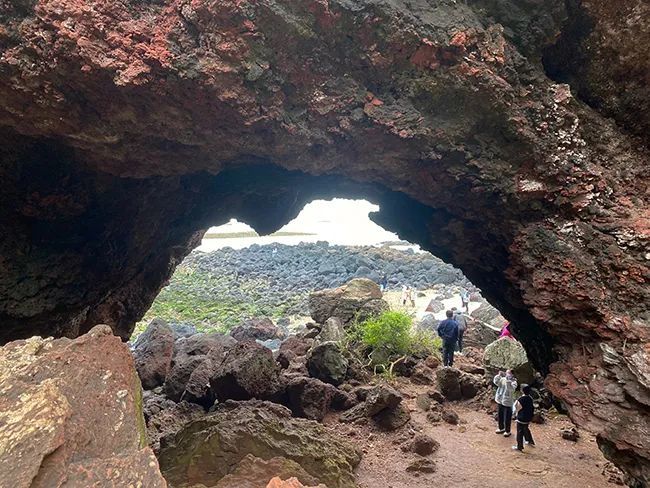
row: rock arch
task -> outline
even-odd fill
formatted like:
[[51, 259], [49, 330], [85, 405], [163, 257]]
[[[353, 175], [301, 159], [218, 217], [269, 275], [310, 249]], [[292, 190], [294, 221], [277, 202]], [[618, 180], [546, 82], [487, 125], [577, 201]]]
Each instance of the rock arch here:
[[[76, 335], [103, 321], [125, 338], [183, 256], [196, 244], [204, 227], [237, 216], [265, 233], [282, 226], [312, 197], [331, 195], [366, 196], [382, 205], [381, 223], [461, 268], [517, 326], [516, 330], [555, 393], [566, 401], [576, 422], [597, 432], [604, 451], [639, 480], [650, 477], [648, 333], [648, 158], [642, 109], [647, 100], [640, 89], [624, 103], [607, 103], [619, 92], [606, 88], [620, 70], [599, 68], [617, 61], [601, 53], [609, 47], [601, 32], [620, 32], [630, 19], [648, 31], [643, 0], [628, 0], [615, 12], [602, 0], [584, 6], [552, 0], [517, 6], [518, 2], [418, 0], [188, 1], [33, 0], [0, 3], [0, 229], [0, 341], [35, 334]], [[551, 43], [568, 26], [556, 48], [563, 56], [590, 51], [599, 54], [574, 69], [557, 69]], [[554, 83], [544, 72], [543, 64], [565, 81], [578, 83], [590, 106], [573, 97], [570, 86]], [[591, 29], [571, 43], [576, 8], [591, 19]], [[622, 35], [617, 48], [630, 50], [647, 74], [649, 56]]]

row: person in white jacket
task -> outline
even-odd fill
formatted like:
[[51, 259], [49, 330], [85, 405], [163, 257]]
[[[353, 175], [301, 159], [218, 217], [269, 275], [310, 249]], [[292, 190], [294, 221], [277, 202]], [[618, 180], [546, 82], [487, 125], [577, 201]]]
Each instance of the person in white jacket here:
[[504, 437], [509, 437], [511, 434], [512, 412], [512, 408], [514, 401], [514, 394], [517, 387], [517, 382], [511, 370], [507, 370], [506, 372], [500, 371], [494, 378], [493, 382], [497, 389], [495, 396], [495, 400], [498, 405], [498, 428], [495, 432], [498, 434], [503, 434]]

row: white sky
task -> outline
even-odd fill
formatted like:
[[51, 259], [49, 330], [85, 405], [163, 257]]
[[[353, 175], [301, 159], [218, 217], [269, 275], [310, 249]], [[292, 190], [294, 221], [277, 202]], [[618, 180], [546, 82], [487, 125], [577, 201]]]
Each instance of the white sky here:
[[[306, 205], [299, 215], [280, 230], [284, 232], [302, 232], [316, 235], [278, 237], [268, 236], [252, 238], [238, 238], [204, 239], [199, 249], [203, 251], [207, 251], [227, 246], [238, 248], [246, 247], [254, 243], [267, 244], [275, 242], [286, 244], [297, 244], [303, 242], [327, 241], [331, 244], [350, 245], [376, 245], [388, 241], [399, 241], [398, 235], [387, 231], [370, 220], [368, 216], [370, 212], [379, 210], [378, 206], [364, 200], [333, 199], [329, 201], [323, 200], [316, 200]], [[227, 224], [217, 227], [212, 227], [208, 232], [225, 233], [233, 233], [253, 230], [249, 226], [234, 219]]]

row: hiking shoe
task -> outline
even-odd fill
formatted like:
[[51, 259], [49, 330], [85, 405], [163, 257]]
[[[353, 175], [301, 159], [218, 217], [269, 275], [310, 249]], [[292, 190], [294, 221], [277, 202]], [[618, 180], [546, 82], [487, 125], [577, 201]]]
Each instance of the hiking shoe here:
[[506, 431], [499, 429], [498, 429], [494, 432], [497, 434], [502, 434]]
[[518, 446], [514, 445], [512, 446], [512, 450], [517, 450], [515, 451], [523, 452], [523, 449], [520, 449]]
[[511, 435], [511, 433], [509, 432], [504, 432], [503, 435], [505, 437], [510, 437]]

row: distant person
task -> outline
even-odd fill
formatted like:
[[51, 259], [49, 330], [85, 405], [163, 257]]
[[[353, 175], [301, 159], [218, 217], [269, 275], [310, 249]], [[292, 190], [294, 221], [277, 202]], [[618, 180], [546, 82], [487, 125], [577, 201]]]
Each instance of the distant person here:
[[469, 309], [470, 295], [469, 291], [464, 288], [461, 288], [460, 294], [462, 306], [466, 311], [468, 313], [469, 313]]
[[514, 393], [517, 387], [517, 382], [510, 369], [505, 372], [501, 371], [494, 377], [493, 382], [497, 387], [495, 396], [495, 400], [498, 406], [498, 429], [494, 432], [497, 434], [503, 434], [504, 438], [511, 436], [512, 408], [514, 401]]
[[408, 286], [408, 290], [407, 297], [408, 301], [411, 307], [415, 307], [415, 297], [413, 288], [409, 287]]
[[407, 299], [408, 295], [408, 286], [404, 285], [402, 285], [402, 291], [400, 299], [400, 303], [404, 306], [406, 306]]
[[384, 274], [381, 279], [379, 285], [382, 293], [386, 291], [388, 284], [388, 280], [386, 275]]
[[524, 447], [524, 443], [534, 448], [535, 443], [530, 430], [530, 424], [534, 415], [534, 405], [532, 397], [530, 396], [531, 388], [529, 385], [522, 385], [522, 391], [523, 395], [519, 398], [515, 404], [515, 410], [517, 430], [516, 437], [517, 445], [511, 447], [514, 450], [523, 451]]
[[447, 309], [446, 314], [446, 319], [440, 322], [437, 328], [438, 335], [441, 337], [443, 344], [443, 365], [451, 367], [453, 366], [454, 354], [458, 338], [458, 324], [453, 318], [453, 311]]
[[458, 325], [458, 333], [457, 348], [459, 353], [462, 353], [463, 345], [463, 337], [464, 333], [467, 329], [468, 323], [467, 319], [463, 312], [458, 310], [455, 307], [451, 309], [454, 313], [454, 319]]
[[500, 334], [498, 338], [499, 339], [503, 338], [514, 339], [510, 331], [510, 323], [506, 322], [502, 328]]

